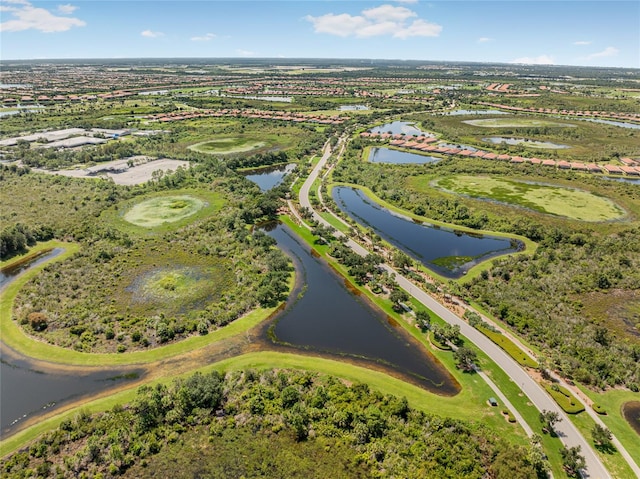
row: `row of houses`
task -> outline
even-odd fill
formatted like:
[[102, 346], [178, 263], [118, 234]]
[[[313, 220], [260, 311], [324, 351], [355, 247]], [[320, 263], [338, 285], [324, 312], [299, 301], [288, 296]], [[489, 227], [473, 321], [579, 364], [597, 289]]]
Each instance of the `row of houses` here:
[[561, 160], [530, 158], [497, 153], [474, 149], [459, 148], [435, 144], [440, 142], [436, 137], [426, 135], [407, 137], [401, 134], [362, 132], [360, 137], [370, 139], [388, 141], [390, 146], [415, 150], [427, 153], [433, 153], [445, 155], [451, 155], [489, 160], [502, 161], [513, 163], [526, 163], [568, 170], [619, 175], [640, 176], [640, 162], [629, 158], [620, 159], [624, 166], [610, 165], [599, 165], [594, 163], [572, 162]]
[[339, 117], [288, 112], [284, 111], [272, 111], [252, 109], [223, 109], [219, 110], [202, 110], [195, 112], [175, 112], [151, 115], [147, 116], [148, 119], [160, 122], [167, 122], [206, 117], [236, 117], [260, 119], [299, 122], [306, 122], [324, 124], [332, 124], [336, 125], [344, 123], [344, 119]]
[[596, 118], [600, 117], [630, 121], [640, 121], [640, 113], [631, 113], [609, 112], [601, 111], [579, 110], [553, 109], [549, 108], [519, 107], [488, 102], [480, 102], [478, 104], [505, 110], [520, 112], [535, 113], [557, 114], [581, 117], [591, 117]]

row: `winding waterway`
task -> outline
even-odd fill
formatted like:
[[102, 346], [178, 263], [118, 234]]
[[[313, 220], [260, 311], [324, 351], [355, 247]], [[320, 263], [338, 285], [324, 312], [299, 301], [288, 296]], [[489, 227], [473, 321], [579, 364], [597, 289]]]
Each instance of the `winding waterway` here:
[[393, 375], [398, 375], [437, 394], [450, 395], [459, 392], [459, 386], [442, 365], [399, 325], [378, 310], [369, 305], [364, 299], [346, 289], [343, 280], [324, 263], [312, 255], [308, 247], [304, 246], [282, 225], [268, 233], [277, 240], [278, 246], [293, 258], [304, 281], [304, 294], [277, 318], [270, 330], [270, 340], [315, 352], [342, 357], [349, 361], [359, 362], [366, 366], [384, 370]]
[[[402, 328], [345, 287], [344, 281], [324, 263], [312, 255], [308, 247], [302, 245], [285, 226], [278, 226], [269, 233], [276, 239], [278, 245], [294, 259], [300, 281], [286, 309], [247, 333], [218, 343], [213, 343], [187, 358], [169, 358], [161, 364], [153, 366], [155, 374], [177, 374], [251, 351], [276, 350], [327, 357], [382, 371], [440, 395], [453, 395], [459, 391], [459, 385], [434, 357]], [[138, 382], [149, 374], [149, 367], [134, 367], [102, 368], [64, 366], [28, 358], [0, 343], [1, 360], [0, 367], [0, 428], [4, 438], [46, 413], [50, 413], [63, 407], [121, 387], [127, 382]], [[51, 259], [62, 251], [52, 250], [34, 259], [7, 277], [4, 287], [27, 268]]]
[[340, 209], [360, 224], [372, 228], [385, 240], [404, 251], [430, 269], [448, 278], [457, 278], [463, 276], [469, 268], [486, 259], [518, 250], [518, 245], [512, 244], [510, 239], [471, 234], [417, 223], [393, 213], [368, 199], [361, 190], [348, 187], [334, 187], [333, 198]]

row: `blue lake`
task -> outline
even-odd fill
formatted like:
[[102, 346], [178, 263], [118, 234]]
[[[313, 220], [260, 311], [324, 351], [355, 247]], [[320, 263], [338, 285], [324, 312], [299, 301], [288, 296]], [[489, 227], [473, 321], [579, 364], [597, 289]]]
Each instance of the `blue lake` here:
[[290, 164], [286, 165], [281, 165], [267, 168], [263, 168], [247, 172], [244, 176], [258, 185], [262, 191], [268, 191], [281, 183], [286, 175], [290, 173], [295, 168], [296, 164]]
[[398, 121], [393, 122], [389, 123], [372, 128], [369, 131], [373, 133], [388, 133], [395, 134], [416, 135], [427, 134], [427, 133], [415, 127], [415, 123], [410, 122]]
[[277, 241], [278, 246], [294, 260], [300, 281], [292, 295], [295, 300], [276, 318], [275, 323], [265, 335], [266, 341], [319, 353], [334, 359], [345, 360], [369, 368], [377, 369], [415, 384], [440, 395], [454, 395], [460, 390], [457, 382], [429, 351], [393, 320], [358, 295], [345, 288], [345, 282], [325, 263], [313, 255], [307, 245], [303, 245], [287, 227], [280, 225], [268, 233]]
[[339, 208], [357, 222], [372, 229], [384, 239], [434, 271], [448, 278], [460, 278], [473, 266], [486, 259], [519, 250], [520, 245], [510, 239], [465, 233], [458, 231], [421, 224], [395, 214], [367, 198], [361, 190], [348, 187], [334, 187], [333, 198]]
[[439, 162], [441, 158], [400, 151], [387, 148], [372, 148], [369, 154], [368, 161], [375, 163], [400, 164], [421, 164]]

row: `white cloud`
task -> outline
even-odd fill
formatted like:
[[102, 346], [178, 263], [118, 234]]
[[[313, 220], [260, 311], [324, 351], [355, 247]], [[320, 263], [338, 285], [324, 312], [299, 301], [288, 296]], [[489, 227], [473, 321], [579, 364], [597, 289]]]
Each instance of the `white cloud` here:
[[590, 59], [600, 58], [605, 57], [609, 57], [616, 56], [619, 52], [618, 48], [612, 47], [607, 47], [606, 49], [600, 52], [594, 53], [588, 56], [587, 58]]
[[205, 35], [201, 36], [197, 36], [191, 37], [191, 40], [194, 41], [209, 41], [216, 38], [218, 36], [212, 33], [206, 33]]
[[148, 29], [141, 32], [141, 36], [148, 38], [156, 38], [164, 36], [164, 32], [156, 32]]
[[68, 15], [73, 13], [78, 7], [74, 6], [70, 4], [65, 4], [67, 5], [58, 5], [57, 9], [59, 13]]
[[437, 37], [442, 30], [442, 26], [432, 23], [427, 22], [421, 19], [419, 19], [414, 21], [411, 25], [398, 31], [392, 36], [403, 39], [414, 36]]
[[581, 46], [589, 45], [593, 42], [590, 41], [576, 41], [572, 43], [574, 44], [572, 45], [576, 45]]
[[12, 4], [11, 6], [3, 5], [0, 10], [4, 12], [10, 12], [14, 18], [0, 24], [0, 32], [14, 32], [28, 30], [36, 30], [47, 33], [67, 31], [73, 27], [78, 27], [85, 26], [86, 22], [77, 18], [57, 16], [47, 9], [35, 7], [26, 0], [4, 0], [4, 3]]
[[442, 26], [419, 18], [416, 12], [404, 7], [387, 4], [363, 10], [360, 15], [340, 14], [329, 13], [318, 17], [308, 15], [304, 18], [314, 25], [314, 33], [322, 33], [344, 37], [354, 36], [361, 38], [366, 38], [376, 36], [389, 36], [402, 39], [419, 36], [428, 37], [438, 36], [442, 30]]
[[541, 65], [554, 64], [554, 61], [552, 57], [548, 55], [542, 55], [535, 57], [521, 57], [514, 60], [509, 63], [525, 64], [529, 64], [533, 65], [537, 64]]
[[479, 43], [486, 43], [491, 41], [494, 39], [487, 37], [481, 37], [476, 41]]
[[244, 57], [256, 56], [255, 52], [250, 51], [241, 49], [236, 49], [236, 53], [241, 56]]
[[375, 22], [393, 21], [402, 22], [410, 18], [418, 16], [415, 12], [404, 7], [397, 7], [390, 5], [381, 5], [381, 6], [361, 11], [363, 16]]

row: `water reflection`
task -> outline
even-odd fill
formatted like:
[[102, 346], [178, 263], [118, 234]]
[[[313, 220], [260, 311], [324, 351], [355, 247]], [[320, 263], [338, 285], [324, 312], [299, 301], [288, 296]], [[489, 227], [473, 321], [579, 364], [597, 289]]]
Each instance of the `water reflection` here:
[[270, 331], [277, 341], [300, 348], [346, 357], [350, 360], [362, 360], [405, 376], [414, 383], [439, 394], [450, 395], [459, 392], [459, 386], [442, 365], [403, 329], [391, 321], [384, 314], [373, 308], [360, 297], [348, 291], [343, 282], [326, 264], [313, 257], [307, 247], [300, 244], [285, 227], [280, 226], [268, 233], [277, 240], [278, 246], [290, 254], [304, 278], [304, 294], [282, 313]]
[[114, 388], [122, 383], [142, 376], [142, 370], [126, 368], [92, 371], [88, 368], [75, 368], [71, 367], [56, 370], [50, 369], [50, 365], [22, 357], [3, 344], [0, 350], [2, 358], [0, 365], [0, 426], [3, 438], [21, 426], [26, 421], [49, 410], [53, 410], [87, 396]]
[[421, 164], [432, 163], [440, 161], [440, 158], [395, 150], [387, 148], [371, 148], [368, 158], [368, 161], [375, 163], [400, 164]]
[[244, 176], [258, 185], [262, 191], [268, 191], [281, 183], [286, 175], [295, 169], [296, 164], [290, 164], [286, 165], [280, 165], [272, 167], [249, 171]]
[[333, 191], [333, 198], [339, 208], [359, 223], [372, 228], [385, 240], [404, 251], [430, 269], [448, 278], [457, 278], [463, 276], [469, 268], [489, 258], [518, 250], [519, 245], [513, 244], [509, 239], [472, 234], [420, 224], [394, 214], [369, 200], [361, 190], [347, 187], [335, 187]]
[[406, 122], [402, 121], [396, 121], [389, 123], [372, 128], [369, 131], [373, 133], [386, 133], [397, 134], [414, 135], [419, 136], [427, 133], [414, 126], [415, 123]]

